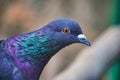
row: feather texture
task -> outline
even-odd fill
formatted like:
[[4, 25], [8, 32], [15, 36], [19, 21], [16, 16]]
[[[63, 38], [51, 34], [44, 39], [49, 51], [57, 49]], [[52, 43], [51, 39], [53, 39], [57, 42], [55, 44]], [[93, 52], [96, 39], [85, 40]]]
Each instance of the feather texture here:
[[[61, 20], [56, 20], [48, 24], [41, 29], [28, 33], [13, 37], [9, 38], [5, 40], [1, 40], [0, 43], [0, 80], [39, 80], [39, 77], [44, 67], [50, 59], [56, 53], [61, 49], [73, 43], [83, 43], [87, 45], [89, 45], [89, 41], [85, 38], [86, 39], [80, 39], [77, 37], [79, 34], [83, 34], [81, 29], [78, 23], [72, 20], [68, 19], [59, 19]], [[64, 28], [68, 29], [70, 32], [66, 34], [63, 31]]]

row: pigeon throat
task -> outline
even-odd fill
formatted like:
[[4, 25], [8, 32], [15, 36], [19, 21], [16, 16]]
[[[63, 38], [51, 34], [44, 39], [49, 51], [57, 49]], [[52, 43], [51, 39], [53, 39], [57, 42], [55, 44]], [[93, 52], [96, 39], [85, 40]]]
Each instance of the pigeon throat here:
[[46, 60], [49, 58], [50, 58], [64, 46], [58, 45], [57, 41], [56, 41], [48, 36], [46, 36], [42, 34], [35, 36], [35, 34], [33, 35], [34, 34], [30, 35], [29, 34], [26, 36], [22, 35], [11, 39], [10, 41], [9, 39], [7, 46], [8, 46], [7, 50], [8, 48], [9, 54], [10, 54], [14, 57], [15, 57], [19, 58], [17, 59], [23, 62], [31, 62], [35, 63], [39, 62], [39, 60], [45, 61]]

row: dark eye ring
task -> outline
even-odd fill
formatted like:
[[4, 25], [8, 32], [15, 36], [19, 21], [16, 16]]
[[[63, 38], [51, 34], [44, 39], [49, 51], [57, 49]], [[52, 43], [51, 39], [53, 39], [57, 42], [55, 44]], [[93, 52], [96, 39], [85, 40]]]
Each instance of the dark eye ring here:
[[64, 28], [62, 32], [65, 34], [66, 34], [70, 33], [70, 30], [68, 28]]

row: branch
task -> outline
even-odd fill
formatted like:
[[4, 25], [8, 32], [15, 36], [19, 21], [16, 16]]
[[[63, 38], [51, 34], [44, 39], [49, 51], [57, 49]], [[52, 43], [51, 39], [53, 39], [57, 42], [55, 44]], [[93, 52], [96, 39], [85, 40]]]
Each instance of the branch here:
[[120, 33], [120, 29], [118, 28], [111, 28], [109, 29], [104, 33], [95, 41], [91, 47], [85, 49], [81, 52], [80, 53], [76, 59], [72, 64], [70, 67], [69, 67], [64, 71], [53, 79], [54, 80], [97, 80], [101, 79], [101, 78], [106, 71], [113, 61], [115, 61], [115, 60], [119, 54], [120, 50], [119, 47], [120, 49], [120, 36], [119, 38]]

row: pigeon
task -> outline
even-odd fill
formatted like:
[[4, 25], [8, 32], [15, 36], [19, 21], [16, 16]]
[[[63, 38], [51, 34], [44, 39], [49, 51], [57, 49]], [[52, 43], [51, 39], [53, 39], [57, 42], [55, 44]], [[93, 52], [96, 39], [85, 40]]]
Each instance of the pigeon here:
[[51, 22], [46, 25], [40, 29], [39, 29], [35, 31], [23, 34], [16, 36], [11, 37], [3, 40], [0, 40], [0, 80], [39, 80], [41, 73], [43, 70], [45, 66], [51, 58], [53, 56], [60, 50], [65, 47], [74, 43], [80, 43], [90, 46], [91, 44], [90, 42], [83, 33], [81, 28], [79, 24], [75, 21], [70, 19], [65, 18], [63, 19], [58, 19]]

